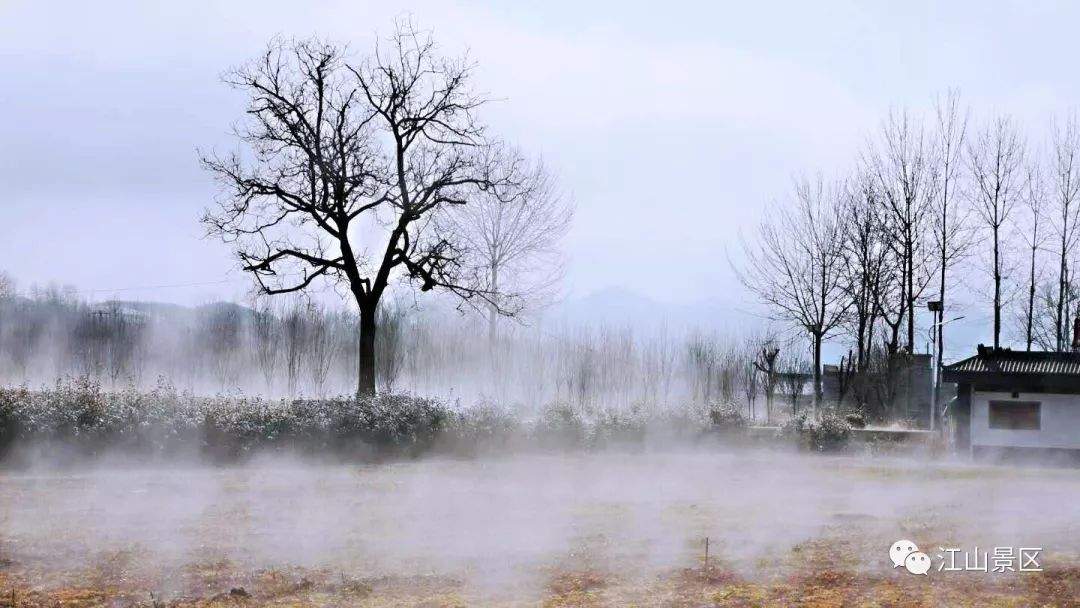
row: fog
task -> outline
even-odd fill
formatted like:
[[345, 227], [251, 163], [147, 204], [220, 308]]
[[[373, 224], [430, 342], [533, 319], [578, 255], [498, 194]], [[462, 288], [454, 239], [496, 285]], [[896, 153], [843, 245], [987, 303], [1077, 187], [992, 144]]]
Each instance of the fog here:
[[[988, 380], [1022, 406], [984, 404], [982, 380], [943, 385], [940, 367], [986, 343], [1046, 350], [1044, 361], [1076, 363], [1080, 332], [1070, 348], [1080, 207], [1080, 122], [1071, 106], [1080, 89], [1067, 52], [1079, 10], [1047, 3], [822, 5], [551, 3], [530, 7], [352, 2], [102, 3], [58, 7], [1, 0], [0, 178], [8, 187], [0, 209], [0, 605], [178, 608], [250, 601], [251, 605], [488, 606], [1074, 605], [1080, 594], [1080, 474], [1058, 463], [1077, 456], [1077, 441], [1041, 430], [1075, 420], [1032, 400], [1050, 387], [1080, 385], [1073, 372]], [[907, 538], [927, 552], [1039, 546], [1046, 572], [922, 577], [888, 562], [888, 547]], [[974, 462], [982, 450], [1022, 457], [1031, 445], [1035, 464]], [[1002, 446], [977, 442], [985, 421]]]
[[[207, 583], [220, 590], [251, 583], [262, 571], [301, 572], [318, 586], [337, 580], [398, 581], [417, 577], [451, 587], [467, 598], [543, 598], [556, 571], [582, 569], [599, 572], [616, 589], [631, 589], [664, 574], [701, 565], [704, 537], [709, 537], [715, 563], [753, 580], [773, 575], [801, 559], [817, 559], [797, 548], [815, 540], [833, 545], [844, 564], [819, 564], [823, 568], [843, 566], [878, 577], [890, 574], [885, 551], [895, 539], [913, 537], [930, 554], [940, 546], [1043, 546], [1050, 565], [1075, 551], [1080, 535], [1070, 506], [1080, 497], [1080, 479], [1067, 470], [1018, 470], [913, 460], [883, 459], [871, 462], [753, 450], [669, 451], [526, 456], [491, 460], [430, 459], [372, 466], [314, 465], [281, 456], [241, 467], [146, 469], [113, 466], [63, 475], [39, 472], [0, 475], [0, 555], [33, 584], [83, 582], [145, 588], [164, 598], [191, 594]], [[221, 570], [210, 583], [200, 579], [198, 565]]]
[[[198, 395], [243, 394], [269, 397], [318, 398], [355, 392], [357, 317], [336, 305], [305, 299], [262, 300], [249, 304], [215, 303], [193, 308], [132, 300], [90, 304], [57, 287], [0, 299], [0, 385], [50, 386], [61, 378], [88, 377], [108, 390], [149, 389], [164, 383]], [[470, 405], [485, 400], [526, 409], [557, 401], [578, 405], [624, 409], [643, 404], [703, 403], [744, 399], [743, 377], [761, 337], [748, 331], [710, 332], [689, 327], [645, 329], [617, 323], [584, 323], [539, 317], [502, 321], [493, 337], [483, 316], [468, 309], [460, 312], [440, 299], [421, 308], [404, 296], [386, 304], [377, 341], [379, 387], [386, 391], [406, 391]], [[784, 369], [806, 366], [797, 351], [781, 361]]]

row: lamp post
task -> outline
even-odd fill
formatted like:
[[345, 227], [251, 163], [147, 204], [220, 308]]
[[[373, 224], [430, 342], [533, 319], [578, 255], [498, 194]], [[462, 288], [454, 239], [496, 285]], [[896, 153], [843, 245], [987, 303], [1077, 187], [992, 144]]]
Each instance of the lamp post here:
[[935, 430], [937, 413], [938, 389], [939, 380], [938, 371], [940, 367], [939, 360], [940, 353], [937, 346], [938, 334], [940, 331], [940, 318], [943, 311], [943, 302], [939, 300], [927, 302], [928, 309], [933, 315], [932, 335], [931, 341], [934, 346], [931, 361], [931, 402], [929, 426], [931, 431]]
[[943, 306], [941, 301], [929, 301], [927, 306], [934, 316], [934, 322], [932, 328], [932, 342], [934, 349], [931, 360], [932, 366], [930, 427], [931, 432], [936, 429], [936, 424], [940, 383], [940, 374], [942, 366], [943, 348], [939, 348], [941, 327], [945, 325], [966, 318], [962, 316], [958, 316], [948, 320], [943, 320]]

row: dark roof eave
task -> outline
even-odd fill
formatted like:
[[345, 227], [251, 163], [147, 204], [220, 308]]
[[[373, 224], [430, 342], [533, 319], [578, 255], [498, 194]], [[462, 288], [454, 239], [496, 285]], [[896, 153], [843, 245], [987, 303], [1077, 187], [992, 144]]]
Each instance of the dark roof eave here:
[[1080, 393], [1080, 378], [1075, 375], [995, 372], [972, 372], [958, 371], [945, 369], [942, 373], [942, 381], [947, 382], [980, 386], [1011, 387], [1029, 389], [1054, 389]]

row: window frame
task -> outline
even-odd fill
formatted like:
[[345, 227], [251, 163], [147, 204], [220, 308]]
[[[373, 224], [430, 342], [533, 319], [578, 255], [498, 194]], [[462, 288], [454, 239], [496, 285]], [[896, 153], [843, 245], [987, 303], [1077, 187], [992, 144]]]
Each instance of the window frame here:
[[[988, 427], [991, 430], [1016, 431], [1041, 431], [1042, 407], [1042, 402], [1033, 400], [1017, 400], [991, 399], [987, 401]], [[1027, 414], [1019, 414], [1015, 411], [1003, 415], [1003, 411], [1018, 406], [1029, 407], [1034, 406], [1034, 416]], [[1026, 420], [1034, 419], [1034, 426], [1023, 426]]]

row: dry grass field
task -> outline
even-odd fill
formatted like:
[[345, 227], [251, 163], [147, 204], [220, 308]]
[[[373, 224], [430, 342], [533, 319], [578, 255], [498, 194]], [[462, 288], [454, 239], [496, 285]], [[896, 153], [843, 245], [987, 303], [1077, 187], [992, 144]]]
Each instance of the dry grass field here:
[[[124, 463], [75, 472], [29, 471], [0, 473], [0, 606], [548, 606], [1079, 606], [1080, 599], [1080, 472], [1068, 469], [1015, 468], [893, 459], [868, 460], [749, 451], [734, 453], [708, 452], [605, 453], [478, 460], [429, 460], [369, 466], [317, 465], [280, 457], [234, 467], [139, 467]], [[932, 556], [941, 548], [1041, 547], [1041, 573], [939, 572], [920, 577], [890, 566], [887, 549], [899, 537], [913, 540]], [[709, 538], [709, 561], [704, 560], [704, 539]]]

